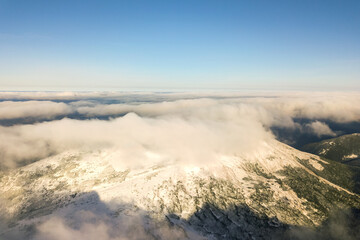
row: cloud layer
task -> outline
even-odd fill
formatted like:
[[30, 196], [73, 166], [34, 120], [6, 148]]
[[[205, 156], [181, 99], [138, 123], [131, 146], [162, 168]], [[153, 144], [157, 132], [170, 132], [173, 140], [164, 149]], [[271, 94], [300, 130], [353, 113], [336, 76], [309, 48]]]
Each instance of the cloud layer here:
[[8, 101], [0, 102], [0, 119], [10, 119], [27, 118], [29, 117], [34, 118], [47, 119], [51, 119], [57, 116], [69, 114], [73, 112], [72, 108], [67, 104], [61, 102], [43, 101], [28, 101], [22, 102]]
[[[331, 137], [337, 134], [323, 121], [344, 122], [360, 122], [360, 106], [353, 103], [360, 100], [360, 95], [355, 93], [329, 94], [320, 93], [311, 95], [307, 94], [256, 96], [243, 96], [234, 94], [214, 95], [211, 99], [208, 95], [182, 94], [152, 94], [145, 94], [125, 95], [109, 93], [59, 93], [52, 95], [48, 93], [36, 93], [32, 95], [27, 92], [26, 98], [57, 98], [56, 102], [47, 100], [11, 101], [0, 102], [0, 120], [22, 119], [34, 119], [35, 124], [21, 124], [0, 128], [0, 147], [1, 167], [14, 167], [64, 151], [74, 149], [86, 149], [116, 148], [120, 158], [129, 159], [131, 156], [133, 166], [141, 165], [153, 152], [158, 160], [170, 159], [175, 161], [203, 163], [213, 161], [219, 154], [240, 153], [255, 151], [261, 142], [273, 137], [271, 128], [291, 129], [319, 137], [326, 136]], [[300, 118], [307, 120], [302, 124], [295, 120]], [[101, 120], [106, 115], [108, 120]], [[61, 119], [51, 121], [54, 117]]]

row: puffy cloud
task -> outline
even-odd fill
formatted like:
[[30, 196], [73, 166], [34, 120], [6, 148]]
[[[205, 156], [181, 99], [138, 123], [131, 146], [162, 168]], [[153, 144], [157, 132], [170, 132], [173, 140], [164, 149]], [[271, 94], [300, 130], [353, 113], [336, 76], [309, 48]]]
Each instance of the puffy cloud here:
[[61, 219], [57, 218], [53, 218], [40, 225], [38, 229], [39, 233], [38, 234], [37, 239], [46, 239], [51, 240], [49, 239], [55, 240], [59, 239], [77, 240], [86, 239], [91, 240], [102, 239], [107, 240], [114, 239], [123, 239], [116, 237], [113, 238], [109, 236], [107, 232], [108, 230], [107, 226], [103, 223], [94, 224], [90, 224], [90, 223], [82, 225], [80, 229], [73, 229], [66, 225], [64, 223]]
[[[140, 117], [132, 112], [122, 117], [108, 121], [96, 120], [80, 120], [64, 119], [57, 121], [47, 122], [30, 125], [24, 125], [0, 128], [0, 148], [4, 164], [11, 167], [22, 161], [29, 161], [43, 158], [48, 155], [72, 149], [91, 149], [114, 148], [119, 160], [114, 163], [115, 167], [138, 167], [145, 163], [144, 159], [155, 161], [169, 160], [184, 163], [206, 164], [216, 159], [219, 154], [229, 154], [256, 151], [261, 141], [271, 137], [270, 133], [263, 128], [261, 124], [248, 116], [241, 119], [234, 119], [234, 121], [216, 121], [216, 118], [203, 119], [195, 118], [186, 119], [178, 116], [169, 116], [158, 118], [152, 118]], [[156, 158], [149, 157], [150, 152], [160, 156]]]
[[72, 110], [70, 106], [64, 103], [60, 103], [48, 101], [31, 101], [19, 102], [9, 101], [0, 102], [0, 119], [5, 119], [28, 118], [28, 117], [35, 118], [41, 118], [50, 119], [60, 115], [66, 115], [72, 112]]
[[232, 111], [231, 114], [238, 113], [246, 113], [255, 114], [264, 124], [294, 127], [293, 119], [299, 118], [310, 119], [325, 119], [337, 122], [348, 122], [360, 120], [360, 106], [353, 103], [360, 102], [360, 94], [342, 94], [328, 93], [328, 95], [316, 93], [312, 96], [304, 93], [291, 96], [286, 95], [270, 96], [247, 96], [243, 97], [239, 96], [226, 96], [214, 98], [184, 99], [173, 101], [165, 101], [153, 103], [132, 104], [99, 104], [84, 106], [77, 108], [78, 113], [91, 117], [95, 116], [114, 115], [119, 115], [134, 112], [142, 116], [154, 116], [174, 114], [178, 115], [187, 116], [194, 115], [199, 116], [205, 112], [214, 111], [229, 113], [225, 111]]
[[360, 121], [360, 108], [359, 104], [353, 104], [360, 101], [360, 94], [336, 94], [328, 93], [327, 95], [319, 94], [320, 95], [315, 94], [312, 96], [307, 94], [293, 97], [263, 98], [253, 99], [254, 102], [277, 114], [285, 115], [294, 118], [317, 119], [325, 119], [337, 122], [343, 122]]
[[60, 240], [64, 239], [85, 240], [97, 239], [108, 240], [124, 240], [147, 239], [205, 239], [189, 227], [183, 227], [171, 224], [165, 217], [156, 217], [148, 212], [137, 207], [131, 204], [126, 204], [118, 202], [105, 203], [101, 200], [96, 192], [85, 193], [81, 202], [75, 205], [70, 204], [50, 215], [39, 220], [36, 224], [36, 234], [30, 239], [39, 240]]
[[70, 221], [66, 218], [56, 217], [58, 216], [52, 217], [41, 224], [37, 226], [37, 233], [34, 239], [37, 240], [60, 240], [64, 239], [71, 240], [96, 240], [100, 239], [105, 240], [125, 240], [148, 239], [189, 239], [189, 234], [192, 239], [206, 239], [193, 232], [189, 232], [185, 233], [185, 231], [176, 226], [171, 226], [166, 222], [153, 220], [147, 216], [143, 216], [140, 214], [134, 214], [129, 216], [123, 215], [116, 218], [112, 218], [101, 213], [97, 215], [89, 211], [80, 211], [75, 213], [76, 223], [70, 224]]
[[314, 121], [314, 122], [309, 123], [305, 125], [306, 127], [310, 129], [311, 132], [315, 133], [319, 137], [324, 135], [329, 136], [336, 136], [336, 133], [331, 130], [328, 125], [322, 122], [318, 121]]

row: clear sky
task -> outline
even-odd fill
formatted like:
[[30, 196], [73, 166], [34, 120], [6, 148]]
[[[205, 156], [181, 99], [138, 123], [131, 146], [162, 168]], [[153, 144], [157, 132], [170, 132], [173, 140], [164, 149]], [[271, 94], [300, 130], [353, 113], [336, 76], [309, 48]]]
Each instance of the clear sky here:
[[360, 90], [360, 1], [303, 0], [295, 1], [239, 1], [188, 1], [184, 0], [150, 1], [100, 1], [12, 0], [0, 0], [0, 89], [92, 89], [152, 88], [173, 89], [186, 88], [263, 89]]

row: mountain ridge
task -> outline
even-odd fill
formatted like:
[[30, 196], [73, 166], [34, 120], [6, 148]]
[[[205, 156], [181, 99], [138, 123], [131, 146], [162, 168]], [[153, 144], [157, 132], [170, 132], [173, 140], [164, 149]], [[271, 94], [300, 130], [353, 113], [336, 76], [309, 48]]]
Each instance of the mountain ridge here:
[[341, 162], [345, 162], [351, 160], [359, 159], [360, 153], [360, 133], [354, 133], [352, 134], [348, 134], [333, 138], [314, 143], [307, 144], [301, 148], [301, 150], [315, 154], [336, 161]]
[[[117, 155], [111, 150], [87, 152], [70, 151], [47, 158], [7, 173], [3, 172], [0, 178], [1, 200], [7, 208], [2, 210], [7, 228], [6, 232], [21, 229], [36, 238], [36, 230], [23, 230], [41, 223], [67, 209], [71, 212], [78, 212], [78, 207], [83, 200], [88, 198], [88, 193], [95, 192], [106, 205], [112, 215], [122, 216], [124, 211], [135, 215], [139, 211], [148, 212], [152, 218], [170, 223], [186, 233], [195, 231], [199, 236], [221, 238], [218, 233], [206, 231], [200, 227], [195, 230], [189, 225], [191, 221], [201, 226], [207, 222], [206, 218], [193, 218], [202, 208], [206, 213], [219, 211], [229, 217], [229, 210], [237, 206], [243, 206], [241, 211], [234, 220], [243, 229], [246, 222], [241, 214], [250, 211], [261, 219], [268, 219], [272, 223], [263, 229], [263, 234], [277, 225], [281, 228], [288, 225], [308, 227], [312, 228], [320, 225], [329, 216], [331, 209], [340, 204], [348, 208], [360, 208], [360, 196], [348, 188], [334, 183], [336, 179], [332, 181], [318, 174], [329, 167], [329, 162], [314, 155], [302, 152], [275, 140], [261, 143], [261, 150], [252, 155], [248, 154], [229, 156], [220, 156], [215, 163], [199, 166], [181, 163], [172, 160], [162, 161], [135, 169], [122, 169], [117, 166], [113, 167], [112, 162]], [[234, 226], [230, 228], [216, 217], [210, 225], [219, 224], [224, 227], [223, 232], [233, 237], [239, 233]], [[182, 219], [181, 225], [176, 225], [176, 219]], [[149, 158], [156, 158], [156, 153], [150, 153]], [[176, 216], [174, 221], [168, 216]], [[250, 238], [249, 231], [244, 234]], [[65, 221], [69, 221], [69, 217], [64, 217]]]

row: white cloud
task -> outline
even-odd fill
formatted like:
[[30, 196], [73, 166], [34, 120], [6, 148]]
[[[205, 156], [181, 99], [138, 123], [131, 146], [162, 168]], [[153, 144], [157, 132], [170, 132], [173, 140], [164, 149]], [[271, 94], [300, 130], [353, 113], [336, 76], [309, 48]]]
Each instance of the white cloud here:
[[[108, 213], [107, 208], [104, 204], [99, 203], [94, 205], [88, 206], [90, 210], [81, 210], [77, 209], [71, 205], [42, 221], [37, 227], [36, 235], [34, 236], [34, 240], [97, 240], [125, 240], [148, 239], [161, 239], [165, 240], [170, 239], [206, 239], [190, 229], [183, 229], [177, 226], [172, 226], [164, 219], [154, 219], [145, 211], [139, 209], [135, 210], [128, 206], [121, 206], [130, 210], [125, 214], [121, 214], [115, 217], [113, 214]], [[101, 205], [100, 210], [98, 205]]]
[[[46, 117], [47, 111], [49, 115], [64, 114], [75, 112], [89, 117], [119, 115], [134, 112], [142, 116], [155, 117], [161, 115], [196, 115], [203, 114], [205, 108], [224, 110], [221, 106], [233, 109], [240, 112], [249, 110], [258, 115], [264, 124], [294, 127], [293, 118], [302, 118], [318, 120], [323, 119], [341, 122], [360, 121], [360, 105], [355, 103], [360, 102], [360, 93], [335, 93], [331, 92], [323, 93], [263, 93], [259, 94], [253, 93], [189, 93], [146, 93], [138, 92], [134, 93], [128, 92], [25, 92], [18, 93], [14, 92], [5, 92], [0, 95], [0, 99], [12, 99], [25, 100], [21, 102], [0, 102], [1, 119], [9, 119], [23, 116]], [[51, 100], [64, 101], [72, 101], [70, 104], [51, 102]], [[116, 104], [104, 104], [104, 100], [111, 102]], [[27, 100], [49, 100], [45, 101], [24, 101]]]
[[72, 110], [70, 106], [64, 103], [60, 103], [48, 101], [31, 101], [19, 102], [9, 101], [0, 102], [0, 119], [5, 119], [28, 118], [28, 117], [35, 118], [43, 118], [50, 119], [57, 116], [62, 115], [66, 115], [72, 112]]
[[[172, 101], [166, 101], [143, 103], [138, 103], [131, 100], [126, 104], [101, 104], [95, 99], [110, 96], [123, 96], [115, 93], [78, 93], [95, 98], [72, 102], [69, 104], [46, 101], [0, 102], [0, 119], [7, 119], [25, 117], [51, 118], [68, 113], [76, 113], [89, 117], [126, 115], [109, 121], [91, 120], [75, 120], [67, 119], [31, 125], [23, 125], [8, 127], [0, 127], [0, 154], [3, 166], [14, 167], [24, 162], [35, 160], [70, 149], [114, 147], [120, 158], [133, 160], [124, 162], [119, 161], [116, 165], [127, 167], [129, 161], [132, 167], [143, 164], [143, 159], [148, 159], [149, 151], [158, 155], [157, 159], [168, 159], [184, 162], [195, 162], [200, 164], [213, 161], [218, 154], [239, 153], [255, 151], [260, 142], [273, 137], [269, 131], [269, 127], [294, 128], [304, 128], [318, 136], [335, 136], [335, 134], [324, 122], [316, 119], [323, 119], [341, 122], [360, 121], [360, 106], [354, 103], [360, 100], [360, 95], [352, 93], [347, 94], [339, 93], [329, 96], [325, 93], [288, 95], [284, 94], [279, 97], [260, 97], [256, 96], [243, 98], [237, 95], [216, 95], [217, 98], [195, 98], [197, 95], [185, 94], [186, 97], [191, 97], [196, 99], [183, 99]], [[185, 95], [177, 93], [167, 95], [155, 94], [154, 99], [168, 98], [177, 99]], [[310, 124], [302, 126], [294, 121], [295, 117], [315, 120]], [[131, 99], [137, 97], [151, 99], [152, 94], [132, 95], [127, 93], [126, 98]], [[62, 95], [74, 97], [77, 93], [62, 93]], [[53, 97], [62, 97], [58, 94]]]
[[[92, 216], [92, 212], [87, 212], [87, 216], [78, 222], [79, 227], [75, 228], [66, 223], [65, 219], [56, 217], [53, 217], [41, 224], [37, 228], [37, 234], [35, 237], [36, 240], [99, 240], [125, 240], [148, 239], [153, 239], [154, 235], [158, 239], [188, 239], [188, 236], [181, 230], [175, 227], [172, 227], [163, 222], [160, 224], [148, 223], [146, 224], [142, 216], [133, 216], [129, 217], [123, 216], [123, 218], [117, 219], [104, 219]], [[194, 233], [192, 235], [192, 239], [204, 239]], [[152, 225], [150, 229], [150, 224]]]
[[3, 159], [7, 159], [4, 164], [11, 167], [22, 161], [42, 158], [48, 155], [71, 149], [86, 149], [115, 148], [121, 158], [115, 165], [126, 167], [137, 167], [144, 163], [144, 159], [149, 159], [147, 155], [149, 151], [160, 155], [164, 159], [189, 163], [205, 164], [215, 160], [217, 155], [225, 154], [255, 151], [261, 141], [272, 136], [264, 129], [261, 124], [248, 116], [241, 119], [218, 121], [213, 116], [206, 119], [193, 118], [187, 119], [177, 116], [169, 116], [158, 118], [152, 118], [140, 117], [133, 113], [110, 121], [92, 120], [75, 120], [67, 119], [30, 125], [25, 125], [0, 128], [0, 147]]
[[304, 94], [300, 94], [293, 96], [283, 95], [268, 97], [264, 96], [254, 97], [242, 97], [240, 96], [228, 98], [229, 96], [217, 99], [206, 98], [169, 101], [164, 101], [155, 103], [129, 104], [101, 104], [84, 106], [80, 106], [76, 109], [79, 113], [90, 117], [94, 116], [113, 115], [125, 114], [129, 112], [134, 112], [142, 116], [148, 116], [152, 117], [162, 115], [170, 115], [172, 114], [186, 116], [199, 116], [205, 112], [214, 111], [225, 111], [225, 115], [228, 111], [243, 113], [251, 112], [251, 114], [255, 114], [264, 124], [271, 125], [294, 127], [293, 118], [318, 119], [323, 119], [339, 122], [360, 121], [360, 104], [353, 104], [360, 101], [360, 94], [336, 94], [328, 93], [329, 95], [319, 93], [314, 95]]
[[336, 136], [336, 133], [332, 131], [328, 125], [322, 122], [318, 121], [315, 121], [305, 125], [308, 129], [316, 135], [320, 137], [324, 135], [327, 136]]

